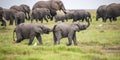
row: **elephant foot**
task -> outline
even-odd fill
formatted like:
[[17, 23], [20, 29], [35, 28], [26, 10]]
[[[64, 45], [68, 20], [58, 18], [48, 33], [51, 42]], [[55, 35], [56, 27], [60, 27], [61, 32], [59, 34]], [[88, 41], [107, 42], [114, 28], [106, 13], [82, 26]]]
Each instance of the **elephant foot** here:
[[77, 46], [77, 43], [75, 43], [74, 46]]
[[68, 46], [73, 45], [70, 43], [68, 44], [66, 45]]

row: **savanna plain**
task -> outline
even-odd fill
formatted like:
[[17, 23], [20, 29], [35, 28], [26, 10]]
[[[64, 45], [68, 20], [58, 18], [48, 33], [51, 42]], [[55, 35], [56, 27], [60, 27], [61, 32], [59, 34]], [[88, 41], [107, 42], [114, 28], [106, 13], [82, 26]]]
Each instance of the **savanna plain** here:
[[[0, 26], [0, 60], [120, 60], [120, 18], [119, 16], [117, 21], [113, 21], [112, 24], [108, 19], [106, 23], [102, 22], [102, 21], [100, 18], [99, 21], [97, 21], [95, 19], [96, 15], [95, 10], [89, 10], [92, 16], [92, 20], [91, 24], [89, 28], [83, 31], [78, 32], [76, 33], [77, 39], [78, 46], [77, 44], [77, 46], [71, 45], [73, 46], [66, 46], [67, 42], [68, 44], [68, 39], [66, 38], [61, 39], [61, 43], [62, 44], [53, 46], [53, 36], [52, 32], [49, 34], [44, 34], [42, 35], [43, 45], [40, 45], [34, 46], [35, 43], [39, 44], [36, 38], [33, 41], [32, 45], [30, 46], [27, 45], [29, 40], [27, 39], [26, 39], [20, 43], [15, 44], [13, 40], [13, 31], [15, 27], [15, 25], [11, 26], [8, 25], [9, 22], [7, 22], [7, 27], [4, 27]], [[56, 23], [53, 21], [48, 20], [50, 21], [48, 23], [45, 20], [42, 24], [50, 27], [51, 29]], [[70, 19], [67, 23], [72, 23], [72, 19]], [[30, 21], [26, 21], [26, 23], [30, 23]], [[37, 24], [41, 24], [40, 20]], [[36, 23], [36, 21], [32, 22], [35, 23]], [[81, 23], [85, 23], [87, 22], [83, 22]]]

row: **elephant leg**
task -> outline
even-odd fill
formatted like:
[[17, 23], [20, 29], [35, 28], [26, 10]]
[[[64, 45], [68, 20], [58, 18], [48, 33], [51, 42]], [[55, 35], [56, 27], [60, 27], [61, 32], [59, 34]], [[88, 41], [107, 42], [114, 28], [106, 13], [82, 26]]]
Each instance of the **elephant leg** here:
[[56, 39], [58, 45], [59, 43], [60, 45], [60, 39], [62, 38], [61, 33], [61, 31], [57, 31], [56, 33], [55, 31], [55, 35], [57, 40]]
[[43, 23], [43, 19], [41, 19], [41, 23]]
[[53, 20], [53, 16], [49, 18], [51, 19], [50, 20], [52, 21]]
[[18, 43], [22, 41], [23, 40], [22, 35], [18, 32], [16, 32], [16, 36], [17, 38], [16, 43]]
[[54, 31], [53, 32], [54, 44], [55, 46], [57, 43], [57, 38]]
[[27, 19], [28, 21], [27, 14], [28, 13], [25, 13], [25, 19]]
[[68, 42], [67, 46], [70, 46], [72, 43], [73, 36], [74, 32], [70, 32], [68, 35]]
[[36, 37], [40, 44], [42, 45], [43, 44], [42, 39], [40, 34], [37, 34]]
[[28, 20], [30, 20], [30, 14], [28, 13], [27, 12], [28, 16]]
[[6, 21], [3, 17], [1, 26], [6, 26]]
[[48, 21], [46, 17], [45, 16], [44, 18], [46, 21], [47, 23]]
[[97, 22], [100, 17], [99, 15], [96, 15], [96, 20]]
[[9, 25], [13, 25], [13, 19], [10, 19], [10, 21]]
[[30, 37], [28, 45], [31, 45], [33, 41], [34, 37], [33, 35], [31, 36]]
[[112, 18], [110, 17], [109, 21], [112, 22]]
[[77, 45], [76, 40], [76, 33], [73, 34], [73, 39], [74, 45]]
[[72, 44], [72, 37], [68, 36], [68, 42], [70, 42], [66, 45], [69, 46]]

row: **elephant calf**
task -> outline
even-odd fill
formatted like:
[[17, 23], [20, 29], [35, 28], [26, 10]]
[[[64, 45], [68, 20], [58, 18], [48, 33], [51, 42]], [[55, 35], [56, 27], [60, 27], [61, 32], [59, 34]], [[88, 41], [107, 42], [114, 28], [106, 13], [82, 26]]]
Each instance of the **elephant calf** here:
[[15, 14], [15, 24], [18, 25], [21, 23], [24, 23], [25, 21], [25, 16], [24, 12], [18, 12], [16, 13]]
[[[24, 40], [22, 39], [29, 39], [29, 41], [28, 45], [31, 45], [33, 41], [34, 37], [36, 37], [40, 44], [44, 44], [42, 42], [41, 34], [43, 33], [50, 34], [48, 33], [52, 30], [51, 29], [43, 25], [32, 24], [22, 23], [17, 26], [16, 27], [14, 31], [15, 33], [16, 31], [16, 34], [17, 40], [14, 42], [18, 43], [22, 41]], [[14, 38], [14, 32], [13, 34], [13, 40]]]
[[67, 44], [68, 46], [72, 44], [72, 39], [74, 43], [74, 45], [77, 45], [76, 40], [76, 31], [78, 31], [78, 32], [82, 30], [84, 30], [90, 26], [90, 22], [88, 22], [88, 25], [83, 24], [79, 23], [74, 23], [76, 22], [70, 24], [64, 23], [59, 23], [54, 26], [53, 29], [54, 43], [54, 45], [59, 44], [60, 44], [60, 39], [65, 37], [69, 37], [68, 38], [69, 43]]
[[37, 8], [32, 11], [31, 21], [32, 23], [33, 19], [36, 19], [36, 23], [38, 19], [39, 21], [40, 19], [41, 23], [43, 23], [43, 19], [47, 20], [45, 21], [48, 22], [47, 18], [46, 17], [50, 18], [51, 17], [50, 10], [46, 8]]
[[66, 18], [66, 15], [64, 14], [57, 14], [55, 17], [55, 22], [62, 21], [63, 23]]

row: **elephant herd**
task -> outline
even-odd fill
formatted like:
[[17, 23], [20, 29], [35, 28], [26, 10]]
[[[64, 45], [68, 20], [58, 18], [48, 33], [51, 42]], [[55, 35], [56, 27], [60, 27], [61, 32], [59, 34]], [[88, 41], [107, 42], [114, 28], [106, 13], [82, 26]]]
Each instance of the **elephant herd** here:
[[[72, 40], [75, 46], [76, 44], [77, 46], [76, 37], [76, 32], [78, 32], [82, 30], [86, 30], [90, 25], [90, 22], [92, 22], [91, 13], [85, 10], [66, 10], [62, 1], [58, 0], [51, 0], [49, 1], [39, 1], [33, 5], [33, 7], [31, 11], [29, 7], [30, 6], [23, 4], [18, 6], [16, 5], [12, 6], [8, 9], [7, 9], [0, 7], [0, 19], [2, 23], [1, 26], [6, 26], [6, 21], [9, 20], [9, 25], [13, 25], [15, 20], [16, 29], [15, 27], [13, 34], [13, 39], [14, 37], [14, 33], [15, 31], [17, 40], [13, 40], [16, 42], [14, 43], [18, 43], [24, 40], [25, 39], [29, 39], [29, 41], [28, 45], [31, 45], [33, 40], [34, 40], [34, 37], [36, 37], [40, 44], [43, 44], [41, 34], [45, 33], [46, 34], [50, 34], [48, 33], [53, 32], [54, 45], [59, 44], [60, 44], [60, 39], [65, 38], [63, 37], [68, 37], [68, 46], [72, 44]], [[120, 16], [120, 4], [114, 3], [113, 3], [109, 5], [103, 5], [98, 8], [96, 12], [96, 20], [97, 22], [99, 18], [102, 18], [104, 23], [105, 21], [106, 23], [107, 18], [109, 18], [110, 22], [115, 21], [116, 21], [118, 16]], [[53, 18], [55, 18], [55, 22], [62, 21], [61, 23], [58, 23], [53, 26], [53, 28], [50, 28], [44, 25], [40, 24], [32, 24], [33, 20], [36, 20], [36, 22], [41, 21], [42, 24], [44, 19], [47, 23], [49, 18], [51, 20], [53, 20]], [[64, 20], [69, 21], [67, 20], [73, 19], [73, 22], [71, 23], [64, 23]], [[77, 21], [82, 21], [83, 23], [84, 19], [88, 24], [84, 24], [76, 22]], [[61, 10], [65, 13], [63, 14], [58, 14], [57, 12], [58, 10]], [[25, 23], [25, 19], [31, 21], [31, 23]]]
[[107, 18], [108, 19], [111, 21], [109, 22], [116, 21], [118, 16], [120, 16], [120, 3], [112, 3], [108, 5], [103, 5], [98, 8], [96, 14], [96, 20], [97, 22], [99, 18], [102, 18], [102, 21], [105, 22], [106, 22]]

